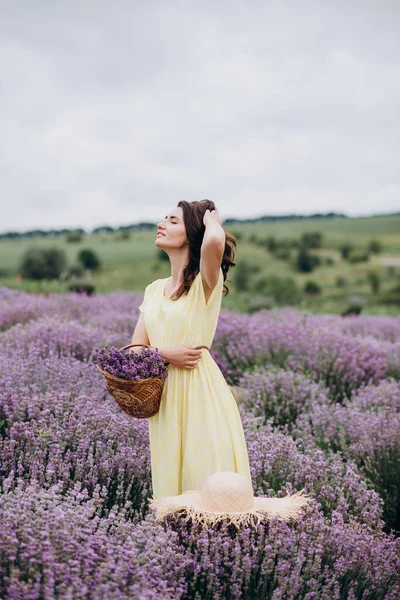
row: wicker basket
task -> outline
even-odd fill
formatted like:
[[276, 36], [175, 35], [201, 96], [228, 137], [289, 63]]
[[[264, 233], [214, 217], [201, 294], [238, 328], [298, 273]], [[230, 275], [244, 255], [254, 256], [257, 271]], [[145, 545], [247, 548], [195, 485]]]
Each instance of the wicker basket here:
[[[115, 399], [122, 411], [130, 416], [138, 418], [147, 418], [152, 416], [157, 413], [159, 409], [164, 380], [160, 378], [146, 378], [139, 381], [127, 380], [113, 375], [102, 369], [98, 364], [98, 369], [106, 379], [106, 387], [109, 392]], [[130, 344], [119, 349], [121, 351], [136, 346], [141, 346], [152, 347], [145, 344]]]
[[[117, 377], [101, 369], [99, 365], [96, 365], [98, 369], [106, 379], [106, 387], [109, 392], [115, 399], [122, 411], [131, 416], [137, 418], [148, 418], [156, 414], [159, 410], [162, 392], [165, 379], [155, 378], [146, 378], [139, 381], [129, 380]], [[121, 351], [136, 346], [145, 346], [149, 348], [155, 348], [146, 344], [130, 344], [119, 349]], [[198, 346], [195, 348], [209, 348], [206, 346]]]

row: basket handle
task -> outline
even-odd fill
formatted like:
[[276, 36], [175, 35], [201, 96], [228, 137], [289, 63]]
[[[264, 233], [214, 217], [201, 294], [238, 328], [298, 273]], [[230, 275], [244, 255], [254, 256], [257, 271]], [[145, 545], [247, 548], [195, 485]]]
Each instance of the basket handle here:
[[140, 346], [153, 347], [143, 343], [138, 343], [140, 344], [130, 344], [123, 347], [118, 350], [122, 351], [128, 348], [135, 346]]

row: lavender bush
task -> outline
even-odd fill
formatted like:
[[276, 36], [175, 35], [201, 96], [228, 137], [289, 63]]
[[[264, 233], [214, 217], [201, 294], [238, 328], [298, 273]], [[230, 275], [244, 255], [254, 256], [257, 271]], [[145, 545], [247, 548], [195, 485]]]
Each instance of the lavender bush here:
[[332, 402], [329, 396], [329, 391], [320, 383], [316, 383], [303, 375], [290, 370], [278, 369], [260, 370], [256, 372], [245, 372], [239, 381], [239, 385], [244, 391], [241, 397], [241, 403], [257, 417], [263, 415], [265, 420], [272, 418], [273, 424], [277, 426], [287, 425], [287, 430], [290, 431], [291, 426], [296, 420], [298, 415], [308, 410], [314, 400], [328, 404]]
[[392, 344], [389, 342], [382, 342], [381, 345], [386, 355], [387, 365], [387, 375], [394, 378], [399, 381], [400, 379], [400, 342], [398, 341]]
[[270, 523], [251, 528], [244, 527], [237, 533], [220, 525], [205, 531], [177, 516], [169, 516], [167, 520], [168, 526], [178, 532], [181, 544], [193, 557], [195, 568], [187, 573], [188, 589], [182, 597], [186, 600], [201, 598], [249, 600], [255, 599], [298, 598], [329, 600], [342, 598], [395, 600], [400, 591], [398, 572], [400, 567], [399, 540], [383, 533], [373, 535], [362, 525], [344, 523], [341, 514], [334, 514], [332, 522], [328, 526], [320, 514], [309, 516], [306, 512], [293, 527], [275, 518]]
[[171, 530], [165, 531], [160, 525], [144, 520], [139, 523], [128, 520], [123, 510], [113, 510], [105, 517], [101, 517], [103, 500], [100, 486], [96, 485], [95, 494], [90, 498], [85, 488], [79, 483], [66, 493], [60, 484], [55, 484], [46, 489], [34, 482], [27, 484], [20, 482], [11, 492], [5, 480], [0, 513], [0, 589], [2, 598], [39, 600], [43, 598], [60, 598], [116, 600], [135, 598], [157, 600], [162, 597], [171, 600], [183, 593], [186, 588], [184, 577], [186, 565], [191, 562], [177, 543], [177, 535]]
[[[396, 600], [400, 594], [400, 536], [390, 524], [396, 524], [396, 461], [398, 457], [400, 319], [379, 317], [343, 318], [332, 315], [310, 315], [291, 310], [263, 311], [250, 316], [222, 312], [211, 352], [229, 383], [239, 383], [244, 393], [239, 407], [248, 447], [254, 493], [281, 496], [304, 487], [314, 500], [295, 525], [275, 520], [266, 525], [234, 531], [219, 526], [207, 532], [175, 516], [157, 524], [147, 504], [152, 492], [147, 420], [133, 419], [121, 411], [104, 386], [104, 378], [93, 365], [108, 346], [116, 349], [129, 343], [142, 297], [131, 294], [85, 296], [74, 294], [31, 295], [0, 287], [0, 532], [0, 597], [8, 600], [64, 598], [121, 599], [128, 598], [159, 599], [241, 598], [368, 599]], [[152, 374], [151, 360], [142, 376]]]
[[383, 517], [388, 528], [395, 528], [400, 534], [400, 412], [399, 407], [400, 383], [392, 380], [377, 386], [371, 386], [364, 389], [347, 402], [345, 406], [336, 405], [328, 406], [314, 401], [309, 412], [300, 416], [292, 433], [297, 437], [305, 439], [310, 447], [316, 445], [325, 450], [332, 450], [355, 462], [362, 473], [384, 500], [385, 507]]
[[351, 461], [343, 461], [339, 455], [332, 453], [325, 453], [315, 446], [310, 448], [295, 440], [289, 435], [275, 431], [270, 421], [263, 425], [261, 420], [257, 423], [241, 410], [241, 416], [245, 429], [246, 442], [249, 454], [254, 493], [262, 495], [281, 496], [303, 488], [314, 497], [318, 509], [322, 511], [328, 523], [334, 512], [340, 512], [345, 523], [354, 519], [374, 531], [381, 531], [385, 525], [382, 519], [383, 503], [378, 493], [367, 485]]
[[0, 478], [8, 477], [9, 486], [22, 479], [27, 482], [37, 481], [44, 487], [60, 482], [65, 493], [78, 482], [82, 483], [91, 496], [97, 484], [103, 487], [103, 515], [113, 507], [124, 506], [129, 501], [128, 517], [133, 518], [145, 514], [147, 501], [151, 488], [150, 459], [147, 422], [126, 418], [116, 404], [104, 399], [99, 395], [88, 398], [83, 394], [70, 396], [68, 392], [54, 391], [41, 395], [32, 395], [24, 413], [14, 412], [14, 403], [18, 398], [10, 391], [7, 398], [3, 395], [3, 412], [7, 425], [0, 440]]
[[16, 354], [22, 354], [29, 355], [34, 352], [37, 358], [43, 358], [51, 355], [66, 356], [71, 356], [80, 360], [88, 360], [99, 337], [98, 331], [89, 325], [81, 323], [76, 318], [69, 321], [61, 320], [54, 316], [49, 317], [44, 316], [30, 322], [24, 326], [19, 323], [3, 334], [3, 344], [5, 349]]
[[272, 365], [302, 373], [316, 381], [320, 381], [328, 388], [332, 399], [340, 402], [355, 390], [365, 385], [378, 383], [385, 378], [388, 367], [385, 350], [377, 345], [364, 342], [336, 331], [322, 319], [320, 323], [316, 320], [310, 320], [293, 311], [286, 311], [267, 313], [260, 311], [260, 315], [251, 316], [239, 315], [233, 319], [230, 315], [222, 314], [213, 344], [214, 356], [229, 383], [238, 384], [243, 373], [251, 370], [258, 366]]

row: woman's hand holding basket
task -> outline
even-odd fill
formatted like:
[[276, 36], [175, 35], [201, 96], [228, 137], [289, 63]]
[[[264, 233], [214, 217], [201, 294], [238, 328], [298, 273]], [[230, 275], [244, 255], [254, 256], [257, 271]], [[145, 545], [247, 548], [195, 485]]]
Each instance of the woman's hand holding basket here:
[[189, 369], [193, 369], [197, 367], [203, 352], [202, 347], [196, 347], [188, 345], [176, 345], [174, 346], [164, 347], [160, 349], [160, 351], [167, 362], [179, 368]]

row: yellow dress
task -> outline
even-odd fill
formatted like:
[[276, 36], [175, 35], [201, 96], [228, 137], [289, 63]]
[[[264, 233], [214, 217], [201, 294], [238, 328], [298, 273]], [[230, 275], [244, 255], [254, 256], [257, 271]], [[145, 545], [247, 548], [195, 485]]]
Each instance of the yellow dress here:
[[[208, 350], [204, 348], [202, 357], [194, 369], [185, 369], [169, 364], [158, 413], [148, 419], [150, 443], [153, 495], [155, 499], [163, 496], [178, 495], [190, 490], [201, 490], [205, 479], [214, 472], [225, 470], [236, 472], [251, 478], [248, 454], [240, 415], [236, 401], [220, 369]], [[150, 346], [161, 347], [184, 344], [193, 346], [206, 345], [210, 348], [214, 337], [221, 306], [223, 286], [223, 272], [220, 268], [219, 280], [206, 304], [200, 271], [196, 276], [188, 293], [175, 301], [164, 295], [165, 284], [169, 278], [157, 279], [146, 287], [143, 302], [139, 308], [143, 313]]]

